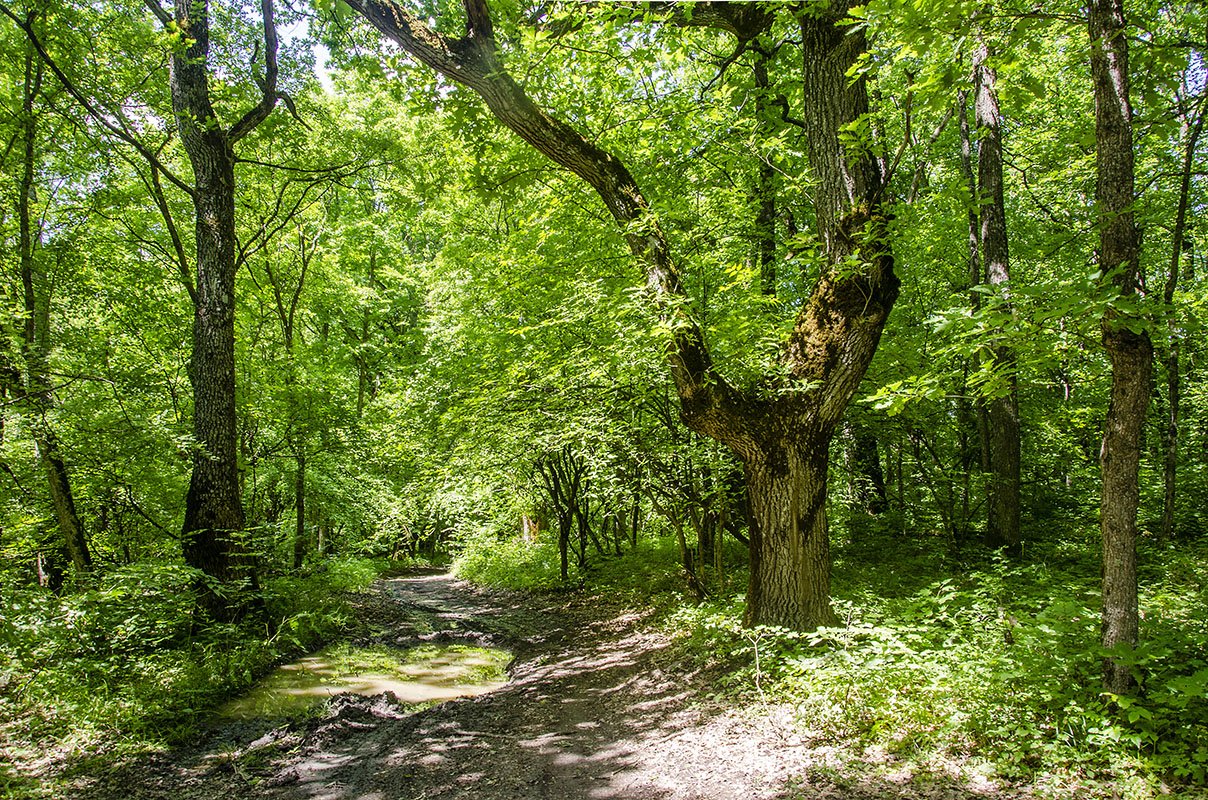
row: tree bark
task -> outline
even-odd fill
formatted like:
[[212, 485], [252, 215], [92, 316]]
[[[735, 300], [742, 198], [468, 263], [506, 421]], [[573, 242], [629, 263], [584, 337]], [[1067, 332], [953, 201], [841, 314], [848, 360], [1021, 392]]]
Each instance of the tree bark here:
[[749, 501], [752, 514], [750, 579], [744, 621], [749, 626], [758, 625], [799, 626], [806, 621], [810, 627], [837, 622], [830, 603], [830, 567], [829, 536], [826, 513], [827, 465], [830, 436], [824, 433], [809, 441], [796, 441], [782, 451], [765, 458], [748, 460], [745, 465]]
[[1165, 542], [1173, 537], [1175, 529], [1176, 491], [1181, 397], [1180, 374], [1180, 343], [1181, 337], [1173, 304], [1183, 255], [1191, 246], [1186, 228], [1194, 156], [1206, 117], [1202, 102], [1194, 123], [1184, 122], [1183, 133], [1186, 140], [1180, 177], [1179, 196], [1173, 232], [1171, 258], [1163, 294], [1164, 309], [1167, 316], [1168, 344], [1163, 360], [1167, 379], [1167, 412], [1163, 440], [1164, 447], [1163, 470], [1164, 498], [1160, 534]]
[[[1100, 453], [1102, 479], [1100, 508], [1103, 561], [1102, 643], [1105, 648], [1131, 650], [1139, 639], [1136, 549], [1136, 519], [1139, 500], [1138, 474], [1146, 412], [1149, 400], [1153, 347], [1143, 319], [1109, 306], [1101, 322], [1102, 341], [1111, 362], [1111, 393]], [[1139, 271], [1140, 236], [1134, 221], [1134, 164], [1127, 42], [1122, 0], [1091, 0], [1088, 16], [1095, 109], [1097, 188], [1101, 279], [1111, 285], [1123, 300], [1141, 295]], [[1134, 679], [1125, 661], [1107, 658], [1104, 665], [1104, 683], [1108, 691], [1119, 694], [1135, 689]]]
[[[973, 164], [973, 144], [971, 127], [969, 123], [968, 90], [962, 90], [958, 95], [959, 126], [961, 145], [961, 169], [968, 191], [969, 206], [967, 211], [968, 255], [967, 269], [970, 307], [975, 315], [982, 308], [982, 295], [978, 289], [984, 280], [981, 266], [979, 213], [977, 184]], [[983, 474], [990, 472], [989, 451], [989, 425], [986, 405], [980, 397], [974, 397], [971, 401], [977, 436], [977, 461]], [[962, 466], [968, 466], [969, 458], [962, 458]], [[967, 375], [968, 359], [964, 368]], [[962, 388], [969, 389], [967, 381]]]
[[[760, 157], [757, 176], [757, 209], [755, 225], [756, 249], [761, 291], [765, 297], [774, 298], [777, 292], [776, 238], [775, 223], [777, 214], [776, 191], [776, 172], [770, 155], [764, 154]], [[771, 84], [767, 68], [768, 56], [763, 50], [758, 50], [753, 66], [755, 82], [755, 112], [761, 131], [765, 125], [771, 99]]]
[[[637, 182], [618, 158], [534, 104], [501, 64], [486, 0], [465, 0], [466, 34], [456, 39], [437, 33], [394, 0], [350, 0], [350, 5], [417, 60], [478, 93], [495, 117], [538, 151], [584, 180], [595, 190], [620, 227], [633, 254], [645, 265], [646, 285], [671, 332], [666, 356], [686, 425], [729, 446], [745, 464], [752, 519], [751, 568], [746, 617], [749, 624], [770, 624], [803, 631], [831, 621], [825, 498], [828, 445], [836, 425], [866, 371], [899, 289], [888, 244], [880, 168], [866, 147], [847, 152], [841, 133], [869, 110], [863, 79], [849, 80], [848, 73], [865, 48], [863, 32], [843, 29], [849, 3], [801, 12], [806, 128], [820, 248], [826, 261], [784, 347], [782, 369], [769, 379], [775, 391], [743, 393], [729, 384], [715, 368], [668, 244]], [[693, 6], [692, 24], [711, 24], [751, 41], [772, 19], [760, 4], [699, 3]], [[776, 503], [787, 499], [797, 504], [787, 510]]]
[[888, 502], [884, 472], [882, 467], [877, 436], [864, 426], [847, 422], [844, 427], [848, 438], [849, 470], [852, 487], [852, 496], [854, 504], [870, 515], [876, 516], [885, 512], [888, 507]]
[[[220, 584], [257, 586], [254, 561], [242, 539], [245, 520], [240, 494], [236, 424], [234, 336], [236, 259], [234, 143], [255, 128], [271, 111], [276, 101], [276, 39], [272, 0], [262, 0], [266, 65], [262, 101], [228, 129], [217, 116], [211, 101], [209, 71], [210, 20], [207, 5], [185, 0], [175, 0], [173, 20], [164, 19], [167, 13], [153, 7], [164, 24], [174, 21], [185, 45], [174, 50], [169, 65], [169, 81], [173, 107], [182, 142], [194, 174], [192, 197], [195, 212], [196, 282], [193, 348], [188, 374], [194, 392], [192, 473], [186, 500], [182, 539], [185, 562]], [[201, 606], [216, 620], [236, 618], [247, 609], [244, 601], [229, 602], [208, 582], [201, 590]]]
[[[996, 91], [996, 73], [988, 63], [988, 46], [981, 44], [975, 62], [975, 117], [979, 133], [978, 174], [979, 247], [986, 279], [1004, 313], [1011, 314], [1009, 256], [1004, 196], [1001, 116]], [[1015, 354], [1013, 348], [1001, 343], [994, 343], [986, 354], [995, 372], [1004, 375], [1006, 390], [997, 392], [985, 402], [986, 451], [989, 473], [987, 544], [1017, 553], [1021, 545], [1020, 520], [1020, 477], [1021, 443]]]

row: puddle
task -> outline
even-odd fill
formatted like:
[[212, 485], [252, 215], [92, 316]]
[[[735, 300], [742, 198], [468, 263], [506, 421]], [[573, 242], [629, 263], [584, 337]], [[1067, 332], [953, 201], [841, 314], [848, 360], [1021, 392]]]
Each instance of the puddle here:
[[328, 698], [343, 693], [371, 695], [393, 692], [403, 703], [419, 705], [486, 693], [504, 686], [508, 680], [504, 668], [512, 656], [504, 650], [457, 645], [429, 645], [403, 650], [380, 646], [363, 648], [337, 644], [278, 668], [243, 696], [227, 703], [218, 710], [219, 716], [227, 719], [282, 718], [301, 716], [321, 705]]

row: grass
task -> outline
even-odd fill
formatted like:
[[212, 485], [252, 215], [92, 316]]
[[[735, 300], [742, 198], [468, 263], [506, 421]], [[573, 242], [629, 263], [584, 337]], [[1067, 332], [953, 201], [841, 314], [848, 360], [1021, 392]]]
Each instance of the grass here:
[[54, 797], [58, 768], [75, 763], [80, 769], [97, 770], [97, 760], [192, 738], [219, 702], [244, 690], [282, 658], [314, 648], [354, 623], [348, 593], [370, 584], [386, 565], [380, 561], [348, 559], [328, 562], [323, 570], [302, 576], [284, 575], [264, 581], [265, 615], [238, 624], [216, 625], [197, 635], [191, 631], [192, 573], [184, 568], [137, 566], [111, 572], [95, 587], [59, 597], [34, 588], [3, 587], [0, 603], [6, 612], [0, 622], [0, 750], [11, 767], [0, 775], [0, 797]]
[[[1099, 674], [1104, 653], [1098, 646], [1098, 569], [1094, 531], [1058, 531], [1030, 540], [1025, 559], [1015, 562], [934, 536], [905, 537], [866, 526], [856, 534], [835, 535], [833, 588], [841, 625], [805, 634], [742, 626], [742, 550], [730, 542], [725, 575], [700, 570], [711, 597], [699, 605], [687, 598], [677, 549], [672, 538], [648, 536], [622, 558], [591, 556], [588, 568], [562, 585], [554, 546], [481, 535], [464, 543], [454, 566], [459, 575], [481, 583], [531, 590], [577, 589], [659, 609], [685, 658], [714, 667], [724, 700], [738, 707], [776, 703], [791, 709], [805, 738], [847, 755], [839, 770], [854, 781], [871, 770], [906, 769], [922, 782], [956, 772], [965, 780], [1003, 780], [1022, 785], [1036, 797], [1105, 797], [1148, 800], [1170, 791], [1182, 797], [1207, 797], [1208, 762], [1208, 542], [1141, 543], [1142, 645], [1130, 657], [1142, 689], [1135, 696], [1117, 697], [1101, 692]], [[56, 784], [34, 778], [45, 755], [82, 765], [85, 754], [130, 752], [188, 738], [220, 701], [243, 690], [280, 659], [329, 641], [351, 622], [346, 593], [370, 583], [385, 566], [378, 561], [336, 561], [323, 572], [266, 581], [266, 619], [190, 635], [189, 573], [159, 566], [109, 574], [100, 586], [60, 598], [38, 590], [3, 589], [0, 643], [0, 797], [52, 797]]]
[[730, 691], [748, 699], [754, 690], [795, 708], [799, 724], [814, 740], [841, 743], [853, 754], [853, 765], [873, 751], [926, 773], [935, 763], [960, 763], [1004, 779], [1031, 784], [1037, 796], [1062, 796], [1073, 785], [1081, 796], [1106, 796], [1150, 799], [1172, 789], [1188, 793], [1208, 781], [1208, 631], [1203, 576], [1208, 574], [1208, 546], [1143, 547], [1142, 643], [1131, 659], [1142, 690], [1135, 696], [1117, 697], [1101, 691], [1097, 574], [1092, 557], [1069, 559], [1064, 542], [1040, 546], [1022, 563], [1009, 562], [972, 548], [955, 554], [933, 542], [882, 537], [846, 543], [837, 548], [834, 587], [842, 625], [805, 634], [773, 629], [744, 630], [740, 624], [741, 602], [736, 598], [680, 609], [672, 615], [674, 629], [687, 631], [684, 648], [698, 659], [726, 662]]

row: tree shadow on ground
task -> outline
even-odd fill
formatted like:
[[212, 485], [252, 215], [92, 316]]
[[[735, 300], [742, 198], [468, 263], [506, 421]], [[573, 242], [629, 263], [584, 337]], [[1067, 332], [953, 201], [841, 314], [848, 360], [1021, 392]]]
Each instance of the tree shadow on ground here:
[[990, 787], [968, 786], [942, 775], [905, 780], [877, 766], [854, 770], [831, 743], [803, 739], [786, 708], [736, 709], [708, 701], [711, 678], [678, 664], [668, 637], [645, 627], [643, 614], [518, 596], [475, 593], [445, 577], [422, 577], [386, 582], [402, 609], [394, 639], [460, 633], [514, 639], [519, 655], [510, 685], [488, 695], [450, 702], [414, 714], [385, 698], [339, 697], [324, 717], [265, 732], [268, 726], [237, 728], [191, 749], [132, 759], [124, 768], [97, 779], [75, 796], [101, 800], [200, 800], [258, 798], [301, 800], [769, 800], [773, 798], [975, 798], [1012, 796]]
[[982, 798], [996, 793], [992, 786], [967, 787], [945, 776], [878, 776], [870, 769], [855, 777], [831, 766], [832, 748], [803, 740], [787, 718], [745, 713], [697, 702], [703, 688], [696, 678], [668, 665], [665, 639], [631, 628], [600, 639], [599, 632], [588, 633], [578, 645], [523, 666], [509, 687], [491, 695], [448, 704], [362, 732], [332, 736], [328, 744], [306, 748], [268, 780], [278, 783], [266, 796], [304, 800], [384, 800], [396, 798], [464, 798], [468, 800], [671, 800], [757, 800], [761, 798]]

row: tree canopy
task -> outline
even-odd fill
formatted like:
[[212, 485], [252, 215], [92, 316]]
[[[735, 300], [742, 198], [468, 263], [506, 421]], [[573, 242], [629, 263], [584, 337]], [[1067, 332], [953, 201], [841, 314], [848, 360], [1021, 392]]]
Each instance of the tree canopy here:
[[[1193, 4], [959, 2], [647, 3], [385, 0], [159, 2], [2, 0], [0, 27], [0, 701], [69, 653], [46, 696], [102, 663], [113, 676], [168, 655], [206, 666], [217, 694], [244, 683], [278, 651], [256, 644], [244, 678], [223, 677], [202, 643], [291, 639], [300, 648], [335, 634], [341, 613], [324, 604], [361, 565], [449, 559], [472, 580], [547, 590], [660, 586], [696, 608], [695, 628], [827, 648], [882, 600], [961, 585], [1022, 671], [1087, 682], [1084, 693], [1027, 701], [1114, 732], [1164, 775], [1203, 782], [1208, 763], [1203, 734], [1173, 733], [1179, 713], [1208, 720], [1204, 576], [1208, 488], [1208, 387], [1202, 326], [1208, 317], [1205, 153], [1207, 11]], [[1062, 666], [1039, 662], [1045, 629], [1061, 641]], [[877, 552], [910, 552], [909, 581]], [[1026, 657], [1010, 647], [1021, 625], [1036, 636]], [[928, 635], [955, 623], [931, 605]]]

